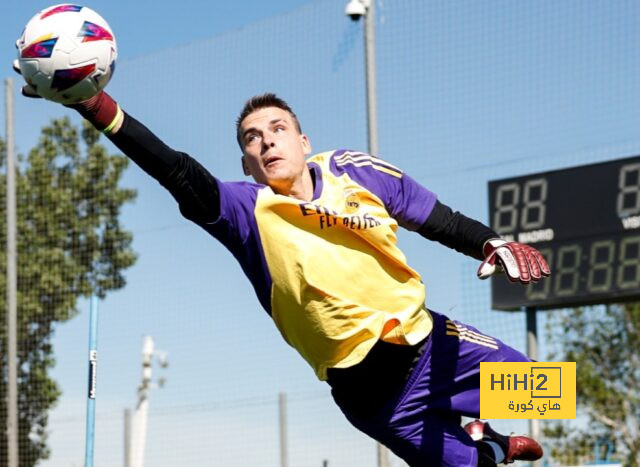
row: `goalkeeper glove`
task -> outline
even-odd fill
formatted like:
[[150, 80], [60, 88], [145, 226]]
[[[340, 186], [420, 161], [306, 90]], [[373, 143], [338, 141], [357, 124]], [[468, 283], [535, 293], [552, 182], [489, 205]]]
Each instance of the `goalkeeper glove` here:
[[[97, 129], [106, 134], [118, 129], [124, 117], [123, 112], [113, 98], [103, 91], [101, 91], [89, 99], [76, 104], [70, 104], [65, 106], [75, 109]], [[22, 94], [27, 97], [34, 98], [41, 98], [32, 86], [25, 84], [22, 88]], [[19, 74], [21, 74], [17, 58], [13, 63], [13, 69]]]
[[[22, 95], [32, 98], [42, 98], [40, 97], [32, 86], [28, 84], [25, 84], [21, 89]], [[19, 65], [18, 59], [15, 59], [12, 63], [13, 70], [17, 73], [21, 75], [22, 75], [20, 70]]]
[[480, 279], [486, 279], [498, 271], [503, 270], [511, 282], [519, 282], [523, 284], [527, 284], [531, 282], [537, 282], [543, 277], [550, 276], [550, 269], [547, 263], [541, 254], [534, 248], [525, 244], [514, 242], [508, 242], [502, 239], [492, 239], [485, 242], [483, 249], [485, 259], [479, 267], [477, 274]]

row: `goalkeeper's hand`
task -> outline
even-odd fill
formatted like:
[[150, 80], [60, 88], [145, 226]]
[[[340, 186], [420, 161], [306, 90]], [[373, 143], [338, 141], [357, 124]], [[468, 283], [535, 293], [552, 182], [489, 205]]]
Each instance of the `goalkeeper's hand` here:
[[[118, 132], [123, 120], [124, 115], [116, 102], [105, 91], [101, 91], [92, 97], [84, 101], [74, 104], [64, 105], [77, 111], [100, 131], [106, 134]], [[22, 88], [22, 94], [27, 97], [34, 98], [41, 98], [33, 87], [26, 83]], [[21, 74], [17, 59], [13, 61], [13, 69], [19, 74]]]
[[508, 242], [502, 239], [493, 239], [486, 242], [483, 249], [485, 259], [479, 267], [477, 274], [480, 279], [485, 279], [489, 277], [500, 270], [504, 271], [511, 282], [519, 282], [523, 284], [527, 284], [531, 282], [537, 282], [541, 279], [550, 275], [550, 269], [546, 261], [540, 253], [534, 248], [525, 244], [514, 242]]
[[[37, 94], [36, 90], [30, 85], [28, 84], [24, 84], [21, 89], [22, 95], [27, 97], [34, 98], [41, 98], [41, 96]], [[19, 63], [17, 59], [15, 59], [12, 64], [13, 70], [19, 74], [21, 75], [21, 72], [19, 67]]]

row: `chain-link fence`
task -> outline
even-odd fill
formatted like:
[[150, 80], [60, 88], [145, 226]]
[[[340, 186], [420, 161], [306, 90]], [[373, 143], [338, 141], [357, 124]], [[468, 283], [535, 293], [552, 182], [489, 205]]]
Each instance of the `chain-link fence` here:
[[[72, 111], [50, 103], [16, 100], [16, 141], [19, 154], [18, 225], [21, 464], [60, 466], [81, 466], [84, 452], [89, 294], [100, 292], [95, 466], [125, 465], [125, 454], [136, 450], [129, 440], [145, 438], [145, 465], [281, 466], [280, 432], [285, 421], [289, 467], [376, 466], [376, 444], [350, 426], [332, 402], [328, 388], [282, 340], [233, 258], [219, 243], [181, 217], [170, 194], [132, 163], [127, 169], [112, 144], [83, 127]], [[440, 200], [472, 217], [487, 221], [487, 184], [489, 180], [640, 154], [640, 36], [640, 5], [635, 1], [461, 1], [376, 1], [376, 31], [380, 154], [439, 195]], [[239, 150], [235, 141], [235, 118], [247, 97], [272, 90], [292, 104], [316, 152], [343, 147], [366, 150], [366, 115], [362, 24], [344, 16], [345, 0], [317, 0], [295, 10], [227, 33], [121, 62], [108, 90], [128, 113], [139, 119], [171, 146], [190, 154], [222, 180], [242, 180]], [[489, 285], [475, 278], [476, 261], [402, 231], [399, 242], [411, 265], [423, 275], [429, 307], [475, 326], [521, 350], [525, 348], [524, 314], [491, 311]], [[153, 374], [144, 387], [146, 429], [140, 429], [143, 336], [153, 337], [155, 353], [146, 353]], [[504, 431], [527, 431], [526, 423], [495, 422]], [[286, 419], [279, 417], [279, 393], [287, 394]], [[405, 465], [391, 455], [391, 466]], [[4, 216], [0, 238], [5, 242]], [[541, 340], [541, 359], [547, 350]]]

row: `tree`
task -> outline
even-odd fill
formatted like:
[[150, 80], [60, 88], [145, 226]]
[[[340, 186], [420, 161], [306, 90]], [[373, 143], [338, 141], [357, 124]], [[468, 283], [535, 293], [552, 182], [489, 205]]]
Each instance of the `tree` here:
[[576, 361], [576, 376], [578, 417], [575, 423], [555, 423], [545, 428], [545, 434], [552, 444], [552, 457], [566, 464], [576, 464], [593, 458], [594, 450], [599, 447], [614, 446], [616, 459], [628, 466], [640, 466], [640, 304], [635, 303], [585, 309], [579, 308], [551, 314], [547, 331], [549, 341], [553, 347], [552, 361]]
[[[43, 128], [38, 145], [31, 150], [26, 160], [20, 160], [17, 178], [18, 326], [18, 436], [20, 451], [20, 466], [31, 466], [48, 457], [47, 434], [48, 410], [53, 407], [60, 394], [57, 383], [47, 375], [55, 362], [52, 345], [52, 336], [56, 324], [69, 320], [78, 313], [77, 304], [79, 298], [95, 294], [103, 298], [108, 291], [122, 288], [126, 283], [122, 272], [135, 262], [136, 257], [131, 247], [132, 234], [122, 228], [119, 217], [122, 206], [136, 198], [135, 191], [119, 187], [121, 176], [129, 161], [122, 155], [110, 155], [99, 142], [100, 133], [84, 121], [81, 131], [66, 118], [60, 118]], [[6, 333], [6, 214], [6, 181], [4, 173], [0, 178], [0, 291], [0, 335], [2, 374], [0, 381], [0, 465], [6, 465], [6, 386], [7, 382]], [[1, 164], [5, 166], [6, 150], [4, 143], [0, 141]]]

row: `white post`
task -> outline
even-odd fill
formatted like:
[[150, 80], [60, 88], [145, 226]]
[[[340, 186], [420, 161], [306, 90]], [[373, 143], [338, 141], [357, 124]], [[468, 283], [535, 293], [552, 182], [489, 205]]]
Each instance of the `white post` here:
[[280, 451], [281, 467], [288, 467], [288, 458], [287, 435], [287, 419], [286, 398], [286, 394], [281, 392], [279, 395], [279, 422], [280, 444]]
[[143, 341], [142, 358], [142, 380], [138, 390], [138, 401], [131, 418], [130, 430], [131, 434], [131, 440], [129, 444], [129, 452], [130, 456], [129, 467], [143, 467], [144, 463], [144, 454], [146, 441], [147, 421], [148, 417], [149, 391], [151, 387], [152, 369], [152, 359], [154, 351], [154, 342], [152, 336], [145, 336]]
[[131, 450], [131, 413], [130, 409], [125, 409], [124, 412], [124, 467], [131, 467], [130, 463], [131, 459], [130, 448]]
[[18, 439], [17, 394], [17, 273], [16, 208], [16, 174], [13, 117], [13, 80], [9, 77], [5, 82], [6, 127], [7, 183], [6, 205], [7, 239], [7, 281], [6, 285], [7, 301], [6, 317], [7, 321], [7, 385], [7, 422], [6, 426], [8, 467], [18, 467], [19, 461]]

